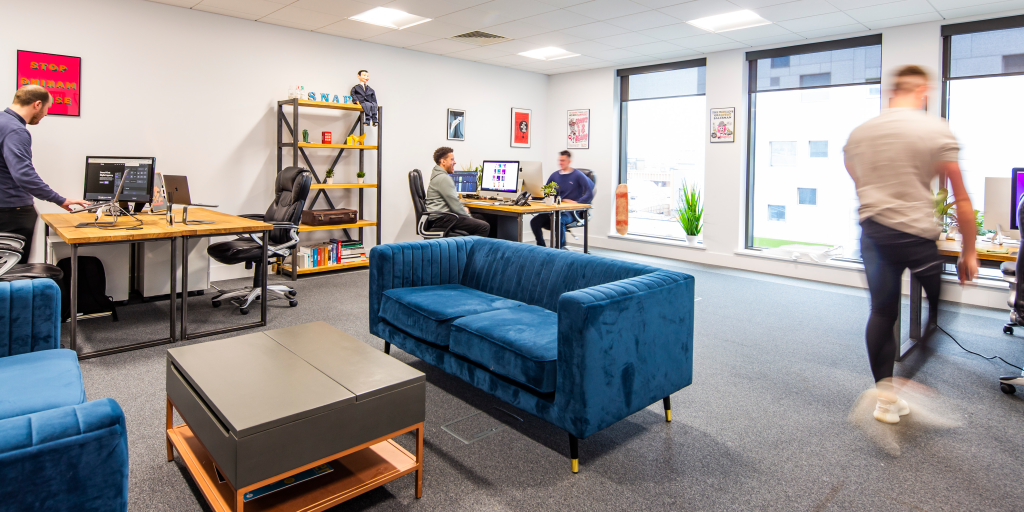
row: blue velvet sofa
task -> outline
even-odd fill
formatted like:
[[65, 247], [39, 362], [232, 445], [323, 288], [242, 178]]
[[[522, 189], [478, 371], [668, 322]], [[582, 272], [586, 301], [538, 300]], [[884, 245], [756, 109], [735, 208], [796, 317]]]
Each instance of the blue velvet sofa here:
[[369, 322], [371, 333], [385, 340], [385, 352], [392, 344], [522, 410], [535, 415], [569, 432], [572, 469], [578, 472], [578, 441], [658, 401], [664, 401], [667, 421], [671, 420], [669, 395], [691, 384], [694, 295], [694, 279], [690, 275], [638, 264], [538, 246], [477, 237], [460, 237], [376, 246], [370, 253]]
[[0, 283], [0, 476], [0, 511], [127, 511], [128, 477], [127, 438], [123, 411], [113, 399], [104, 399], [87, 402], [76, 352], [60, 348], [60, 289], [51, 279], [36, 279]]

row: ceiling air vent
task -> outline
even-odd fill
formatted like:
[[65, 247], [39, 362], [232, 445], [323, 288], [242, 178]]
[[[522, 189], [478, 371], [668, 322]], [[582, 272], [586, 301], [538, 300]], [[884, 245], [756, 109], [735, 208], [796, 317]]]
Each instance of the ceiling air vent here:
[[511, 38], [480, 31], [473, 31], [453, 36], [448, 39], [478, 46], [484, 46], [512, 40]]

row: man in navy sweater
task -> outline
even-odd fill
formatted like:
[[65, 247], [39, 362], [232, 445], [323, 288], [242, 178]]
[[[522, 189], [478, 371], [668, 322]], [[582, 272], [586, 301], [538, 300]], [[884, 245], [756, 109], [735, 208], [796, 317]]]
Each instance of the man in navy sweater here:
[[37, 85], [25, 85], [17, 91], [11, 106], [0, 113], [0, 232], [13, 233], [27, 238], [25, 261], [31, 249], [37, 216], [33, 203], [33, 197], [54, 203], [69, 211], [71, 205], [89, 205], [87, 201], [66, 199], [51, 189], [39, 176], [33, 166], [31, 148], [32, 138], [25, 125], [36, 125], [46, 116], [53, 100], [47, 90]]
[[[546, 183], [556, 183], [558, 187], [557, 194], [563, 203], [577, 203], [590, 204], [594, 195], [594, 183], [580, 171], [570, 166], [571, 160], [571, 153], [566, 150], [562, 150], [559, 157], [559, 169], [550, 176]], [[541, 214], [534, 217], [530, 223], [538, 245], [545, 246], [542, 229], [551, 229], [551, 214]], [[561, 212], [560, 217], [560, 246], [565, 250], [565, 226], [573, 221], [575, 216], [570, 212]]]

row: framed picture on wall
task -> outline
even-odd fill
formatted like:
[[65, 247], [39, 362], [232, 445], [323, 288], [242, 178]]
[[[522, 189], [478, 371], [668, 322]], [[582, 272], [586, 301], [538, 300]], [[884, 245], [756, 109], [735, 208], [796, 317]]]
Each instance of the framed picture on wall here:
[[465, 141], [465, 117], [466, 113], [464, 110], [452, 109], [449, 108], [447, 118], [447, 139]]
[[38, 85], [46, 89], [52, 95], [53, 103], [48, 111], [48, 115], [80, 116], [81, 85], [80, 81], [81, 73], [81, 58], [69, 56], [17, 50], [17, 89], [27, 85]]
[[711, 108], [711, 121], [710, 138], [712, 143], [729, 143], [734, 142], [735, 114], [735, 108]]
[[589, 139], [590, 109], [577, 109], [575, 110], [569, 110], [567, 116], [568, 129], [567, 140], [567, 148], [572, 149], [589, 149]]
[[511, 147], [530, 148], [532, 124], [532, 111], [527, 109], [512, 108], [511, 117]]

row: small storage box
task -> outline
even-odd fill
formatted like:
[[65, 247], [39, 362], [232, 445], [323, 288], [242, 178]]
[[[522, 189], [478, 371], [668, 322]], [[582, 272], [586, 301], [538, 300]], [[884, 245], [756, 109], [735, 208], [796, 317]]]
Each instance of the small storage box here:
[[336, 209], [332, 210], [302, 210], [301, 223], [306, 225], [313, 226], [353, 224], [357, 222], [358, 218], [358, 214], [356, 210], [350, 209]]

